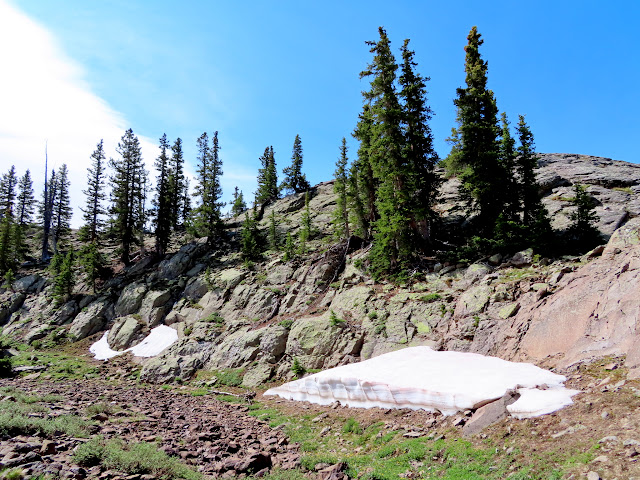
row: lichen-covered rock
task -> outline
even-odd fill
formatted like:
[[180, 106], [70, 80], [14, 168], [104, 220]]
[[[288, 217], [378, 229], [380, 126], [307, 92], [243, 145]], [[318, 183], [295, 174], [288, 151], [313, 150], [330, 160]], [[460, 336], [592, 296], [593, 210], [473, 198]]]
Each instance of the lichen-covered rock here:
[[133, 283], [129, 284], [123, 289], [115, 306], [115, 315], [119, 317], [138, 312], [147, 291], [147, 286], [141, 282], [139, 283]]
[[69, 332], [75, 339], [79, 340], [98, 332], [103, 329], [107, 321], [106, 314], [110, 305], [108, 299], [103, 297], [93, 302], [75, 317], [71, 325]]
[[179, 251], [170, 258], [162, 261], [158, 267], [158, 277], [170, 280], [176, 279], [178, 277], [190, 268], [194, 262], [194, 259], [203, 253], [207, 249], [206, 238], [203, 238], [188, 244], [181, 247]]
[[39, 292], [43, 288], [46, 283], [46, 279], [42, 278], [41, 276], [36, 274], [32, 274], [20, 278], [15, 281], [12, 286], [15, 291], [25, 293], [34, 293]]
[[135, 338], [141, 332], [143, 325], [133, 316], [127, 316], [118, 319], [110, 329], [107, 339], [110, 347], [115, 350], [124, 350], [132, 346]]
[[79, 306], [75, 301], [71, 300], [72, 301], [67, 302], [59, 308], [56, 311], [51, 319], [51, 323], [58, 325], [62, 325], [67, 323], [72, 320], [79, 310]]
[[47, 334], [55, 328], [54, 326], [47, 324], [41, 324], [32, 329], [23, 337], [23, 341], [28, 344], [30, 344], [35, 341], [43, 338], [47, 336]]
[[152, 328], [160, 324], [164, 318], [168, 309], [166, 305], [171, 299], [171, 294], [170, 290], [164, 290], [160, 291], [156, 290], [152, 290], [147, 293], [142, 302], [139, 312], [142, 320], [151, 328]]
[[261, 357], [266, 361], [273, 362], [277, 361], [286, 351], [287, 340], [289, 335], [289, 330], [283, 326], [277, 325], [272, 325], [264, 329], [260, 342]]
[[260, 350], [260, 344], [261, 338], [264, 333], [264, 329], [256, 330], [252, 330], [247, 326], [225, 336], [221, 343], [217, 345], [206, 365], [206, 369], [235, 368], [245, 366], [256, 359]]
[[332, 326], [330, 321], [328, 312], [318, 317], [304, 317], [297, 320], [292, 326], [287, 341], [286, 354], [291, 358], [299, 358], [307, 368], [328, 368], [338, 365], [346, 356], [359, 356], [364, 339], [364, 332], [360, 329], [352, 329], [345, 326]]
[[521, 306], [517, 303], [511, 303], [501, 308], [498, 312], [498, 316], [503, 319], [506, 319], [511, 317], [515, 315], [518, 311], [520, 307]]
[[603, 252], [603, 256], [610, 258], [624, 249], [628, 247], [640, 244], [640, 217], [631, 220], [613, 233]]
[[215, 282], [216, 286], [225, 289], [233, 290], [237, 286], [246, 278], [248, 272], [238, 269], [232, 268], [221, 271], [216, 277]]
[[204, 362], [209, 356], [211, 349], [211, 343], [205, 342], [200, 342], [190, 339], [182, 339], [175, 343], [161, 354], [148, 360], [144, 365], [140, 374], [140, 379], [145, 382], [154, 383], [165, 383], [174, 381], [178, 379], [183, 380], [189, 379], [198, 369], [202, 368]]
[[373, 294], [373, 290], [367, 286], [358, 286], [339, 290], [331, 303], [330, 309], [335, 311], [336, 314], [343, 315], [348, 312], [351, 317], [356, 319], [364, 316], [368, 309], [367, 302]]
[[253, 388], [265, 383], [270, 379], [273, 373], [273, 369], [272, 365], [265, 363], [261, 362], [254, 366], [253, 366], [246, 371], [243, 377], [242, 385], [248, 388]]
[[17, 292], [15, 293], [8, 293], [4, 295], [0, 301], [0, 324], [7, 322], [12, 314], [20, 309], [26, 299], [26, 295], [23, 293]]
[[455, 318], [462, 318], [468, 316], [477, 314], [483, 311], [489, 302], [493, 289], [490, 285], [478, 285], [464, 292], [459, 298], [456, 305], [454, 314]]

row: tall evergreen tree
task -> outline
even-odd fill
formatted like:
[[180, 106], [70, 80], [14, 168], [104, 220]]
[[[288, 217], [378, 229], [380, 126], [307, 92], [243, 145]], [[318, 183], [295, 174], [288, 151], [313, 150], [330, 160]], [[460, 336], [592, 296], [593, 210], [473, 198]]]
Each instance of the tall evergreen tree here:
[[241, 252], [245, 260], [251, 260], [260, 259], [262, 252], [262, 239], [258, 227], [258, 223], [255, 210], [253, 212], [245, 211], [245, 220], [240, 234], [241, 240]]
[[25, 227], [32, 223], [33, 219], [33, 215], [35, 208], [35, 201], [32, 180], [28, 169], [18, 182], [18, 192], [16, 218], [17, 222], [20, 226]]
[[50, 260], [51, 256], [49, 250], [49, 242], [51, 235], [51, 230], [53, 222], [53, 210], [54, 204], [57, 194], [57, 185], [56, 172], [52, 168], [50, 177], [48, 178], [45, 172], [45, 183], [41, 202], [39, 208], [38, 217], [42, 224], [43, 228], [42, 261]]
[[178, 137], [171, 148], [172, 155], [171, 155], [169, 179], [170, 211], [170, 222], [172, 230], [177, 230], [186, 220], [183, 214], [184, 193], [186, 182], [184, 171], [184, 157], [182, 149], [182, 140]]
[[184, 187], [182, 191], [182, 200], [180, 205], [181, 209], [181, 213], [180, 216], [183, 223], [182, 224], [186, 224], [192, 213], [191, 197], [190, 186], [190, 181], [188, 177], [185, 177], [184, 182]]
[[358, 232], [365, 240], [369, 240], [372, 234], [371, 229], [378, 216], [375, 203], [376, 191], [378, 183], [374, 175], [370, 160], [371, 134], [373, 122], [370, 105], [365, 103], [353, 135], [360, 143], [356, 159], [351, 165], [349, 179], [349, 197], [351, 209], [354, 213]]
[[216, 131], [213, 136], [211, 148], [208, 147], [207, 134], [203, 133], [198, 140], [199, 164], [197, 171], [198, 175], [198, 184], [196, 188], [196, 193], [200, 198], [200, 203], [194, 212], [193, 227], [197, 236], [207, 236], [209, 243], [213, 242], [215, 237], [219, 236], [222, 231], [221, 208], [225, 205], [220, 200], [222, 193], [221, 185], [222, 163], [219, 154], [218, 132]]
[[117, 151], [122, 158], [116, 160], [111, 159], [110, 164], [114, 172], [110, 179], [112, 188], [111, 197], [112, 204], [110, 211], [114, 219], [114, 231], [121, 245], [121, 260], [125, 265], [129, 265], [131, 261], [130, 254], [131, 248], [137, 241], [136, 234], [144, 217], [144, 213], [141, 209], [144, 186], [146, 182], [146, 172], [144, 168], [139, 140], [129, 128], [122, 137], [118, 144]]
[[479, 48], [484, 42], [474, 25], [468, 36], [468, 43], [465, 48], [466, 56], [465, 64], [466, 80], [466, 88], [457, 88], [457, 97], [454, 101], [460, 116], [460, 132], [462, 148], [459, 161], [465, 166], [460, 175], [462, 191], [467, 197], [469, 204], [477, 213], [477, 227], [480, 234], [491, 235], [497, 219], [502, 212], [505, 203], [502, 188], [508, 176], [500, 163], [498, 135], [499, 131], [497, 116], [498, 111], [492, 90], [487, 89], [487, 62], [481, 59]]
[[70, 185], [70, 181], [68, 177], [68, 169], [66, 164], [63, 164], [56, 175], [56, 184], [55, 191], [56, 193], [53, 204], [52, 229], [52, 242], [55, 253], [57, 252], [61, 243], [67, 238], [71, 230], [70, 225], [72, 214], [72, 208], [70, 204], [70, 195], [69, 191]]
[[336, 203], [336, 207], [333, 212], [333, 223], [336, 236], [341, 239], [350, 237], [349, 217], [347, 191], [348, 187], [348, 177], [346, 167], [348, 161], [347, 154], [348, 148], [344, 136], [340, 148], [340, 156], [336, 163], [334, 187], [334, 192], [337, 196]]
[[305, 175], [301, 171], [302, 167], [303, 157], [300, 135], [296, 135], [293, 146], [292, 155], [292, 162], [290, 166], [283, 169], [283, 173], [285, 177], [279, 189], [285, 189], [293, 193], [300, 193], [308, 190], [310, 187]]
[[157, 255], [164, 255], [168, 244], [172, 228], [172, 214], [174, 210], [172, 203], [175, 198], [171, 189], [170, 178], [170, 169], [168, 151], [170, 147], [165, 133], [159, 140], [160, 153], [154, 164], [157, 172], [156, 183], [156, 193], [153, 200], [155, 219], [155, 247]]
[[13, 209], [16, 197], [16, 187], [18, 183], [18, 179], [16, 175], [15, 167], [13, 164], [6, 174], [5, 172], [0, 179], [0, 201], [2, 202], [0, 205], [0, 215], [3, 217], [7, 215], [14, 215]]
[[374, 273], [378, 275], [395, 272], [403, 269], [411, 254], [410, 227], [407, 220], [410, 216], [410, 194], [407, 182], [410, 167], [404, 154], [403, 110], [398, 98], [395, 85], [397, 65], [390, 48], [390, 42], [385, 30], [381, 26], [379, 30], [380, 38], [379, 42], [367, 42], [374, 56], [372, 63], [360, 74], [361, 78], [371, 77], [371, 89], [364, 93], [365, 100], [371, 105], [372, 124], [369, 157], [373, 172], [379, 183], [376, 194], [376, 207], [380, 218], [375, 222], [374, 241], [371, 253], [371, 263]]
[[574, 200], [575, 210], [571, 213], [569, 217], [572, 222], [569, 227], [568, 232], [575, 247], [579, 250], [590, 248], [596, 245], [601, 238], [600, 233], [596, 225], [599, 218], [595, 210], [596, 205], [594, 199], [587, 191], [585, 186], [580, 184], [574, 184]]
[[236, 217], [243, 213], [247, 208], [246, 204], [244, 200], [242, 191], [239, 191], [238, 187], [236, 186], [234, 191], [233, 198], [231, 213], [232, 217]]
[[4, 274], [9, 271], [15, 268], [15, 263], [16, 253], [14, 241], [15, 220], [14, 215], [14, 206], [16, 194], [15, 189], [17, 182], [17, 178], [15, 172], [15, 166], [12, 166], [7, 173], [4, 174], [0, 180], [0, 208], [2, 211], [2, 216], [0, 220], [0, 274]]
[[87, 227], [88, 239], [92, 242], [96, 242], [99, 234], [104, 225], [102, 217], [107, 213], [103, 203], [106, 199], [105, 184], [106, 175], [105, 166], [106, 157], [103, 145], [103, 140], [101, 139], [91, 157], [92, 163], [87, 169], [87, 189], [82, 191], [86, 195], [86, 199], [83, 218]]
[[501, 113], [501, 122], [502, 126], [499, 149], [499, 157], [502, 168], [507, 173], [503, 187], [503, 195], [505, 202], [502, 219], [508, 221], [518, 221], [521, 208], [518, 182], [514, 174], [516, 171], [516, 160], [515, 141], [511, 135], [510, 130], [510, 123], [505, 112]]
[[262, 166], [258, 173], [257, 184], [258, 182], [258, 188], [255, 195], [256, 200], [256, 204], [267, 205], [279, 198], [279, 193], [276, 164], [275, 160], [273, 147], [271, 146], [266, 148], [260, 159]]
[[406, 159], [408, 170], [405, 188], [411, 193], [409, 205], [412, 227], [421, 239], [429, 239], [431, 235], [433, 220], [435, 216], [433, 208], [438, 190], [439, 178], [434, 171], [438, 158], [433, 146], [433, 139], [429, 122], [432, 116], [432, 111], [427, 103], [426, 82], [430, 79], [415, 72], [414, 52], [408, 48], [410, 40], [406, 39], [401, 50], [403, 60], [399, 82], [401, 88], [400, 97], [403, 101], [404, 155]]

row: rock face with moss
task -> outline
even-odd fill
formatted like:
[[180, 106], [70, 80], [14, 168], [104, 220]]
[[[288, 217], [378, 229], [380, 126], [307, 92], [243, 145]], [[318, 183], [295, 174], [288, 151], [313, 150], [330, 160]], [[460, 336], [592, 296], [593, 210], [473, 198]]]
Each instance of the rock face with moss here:
[[[373, 281], [363, 266], [368, 253], [354, 244], [334, 244], [329, 222], [335, 202], [332, 181], [310, 189], [311, 234], [305, 252], [286, 262], [281, 252], [270, 251], [252, 265], [247, 265], [233, 247], [209, 248], [204, 240], [187, 243], [157, 262], [148, 256], [108, 282], [102, 292], [79, 294], [58, 309], [48, 299], [51, 287], [43, 277], [33, 274], [16, 279], [13, 290], [0, 293], [0, 322], [4, 322], [4, 333], [31, 341], [52, 342], [63, 328], [70, 339], [78, 340], [110, 330], [108, 340], [115, 349], [132, 347], [157, 325], [166, 324], [177, 330], [180, 340], [156, 358], [143, 361], [142, 380], [149, 382], [169, 382], [190, 377], [199, 369], [217, 370], [234, 369], [243, 374], [246, 387], [272, 380], [293, 378], [292, 366], [305, 370], [322, 369], [357, 361], [408, 346], [428, 345], [434, 348], [488, 353], [509, 359], [528, 359], [538, 362], [551, 355], [555, 362], [570, 362], [589, 355], [626, 354], [629, 367], [640, 365], [636, 352], [640, 350], [634, 323], [639, 315], [637, 266], [640, 253], [640, 189], [640, 166], [606, 159], [576, 155], [543, 154], [538, 178], [546, 193], [544, 203], [554, 215], [555, 226], [561, 226], [573, 208], [568, 194], [573, 183], [583, 183], [598, 202], [599, 227], [604, 234], [613, 235], [606, 248], [597, 249], [589, 255], [550, 262], [537, 258], [530, 249], [505, 258], [497, 255], [472, 264], [441, 264], [433, 260], [419, 277], [403, 285]], [[305, 203], [303, 194], [293, 194], [266, 207], [260, 227], [266, 229], [271, 216], [277, 219], [279, 238], [298, 237]], [[444, 183], [439, 207], [445, 224], [455, 221], [460, 211], [454, 178]], [[230, 238], [237, 234], [240, 219], [229, 219]]]

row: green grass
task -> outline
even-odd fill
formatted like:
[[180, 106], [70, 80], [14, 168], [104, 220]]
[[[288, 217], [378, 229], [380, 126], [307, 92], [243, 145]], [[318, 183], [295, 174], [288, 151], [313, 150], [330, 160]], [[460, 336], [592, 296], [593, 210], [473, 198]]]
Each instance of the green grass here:
[[19, 355], [13, 358], [13, 366], [47, 366], [46, 374], [51, 376], [53, 380], [65, 379], [99, 378], [99, 369], [92, 365], [85, 360], [69, 354], [60, 351], [46, 350], [40, 350], [36, 352], [30, 351], [20, 351]]
[[[586, 464], [594, 458], [595, 447], [586, 446], [578, 451], [566, 452], [562, 451], [550, 458], [544, 453], [525, 464], [519, 461], [521, 457], [518, 450], [509, 454], [502, 448], [504, 441], [487, 438], [478, 445], [459, 437], [456, 433], [447, 434], [447, 438], [435, 440], [431, 437], [403, 438], [404, 430], [396, 430], [386, 427], [383, 421], [364, 426], [353, 418], [346, 419], [342, 425], [334, 420], [327, 423], [312, 421], [312, 414], [301, 417], [289, 417], [274, 409], [256, 403], [250, 406], [250, 414], [269, 423], [272, 428], [282, 425], [291, 442], [298, 442], [303, 455], [301, 461], [303, 469], [314, 470], [318, 463], [334, 464], [340, 462], [347, 463], [347, 474], [352, 478], [375, 480], [395, 480], [407, 474], [407, 478], [434, 478], [452, 480], [475, 480], [530, 479], [559, 480], [566, 471], [578, 464]], [[300, 479], [304, 470], [289, 473], [285, 476], [265, 477], [277, 479]], [[327, 434], [321, 436], [320, 431], [328, 425], [333, 429]]]
[[143, 474], [150, 474], [159, 479], [170, 480], [174, 479], [197, 480], [202, 478], [201, 474], [192, 470], [178, 461], [178, 459], [170, 457], [165, 453], [158, 449], [155, 444], [139, 442], [130, 444], [118, 439], [114, 439], [107, 441], [101, 437], [95, 437], [79, 446], [74, 453], [74, 459], [78, 464], [88, 467], [100, 465], [108, 469], [112, 469], [132, 475]]
[[432, 293], [421, 296], [419, 299], [420, 300], [427, 303], [430, 303], [441, 299], [441, 295], [437, 293]]

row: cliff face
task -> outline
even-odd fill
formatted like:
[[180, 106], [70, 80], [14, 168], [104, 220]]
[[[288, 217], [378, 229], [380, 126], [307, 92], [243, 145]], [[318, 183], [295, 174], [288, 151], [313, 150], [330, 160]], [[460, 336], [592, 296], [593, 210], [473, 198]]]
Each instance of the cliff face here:
[[[290, 379], [294, 362], [308, 369], [322, 369], [371, 357], [410, 345], [429, 345], [438, 349], [474, 351], [512, 359], [526, 359], [549, 366], [565, 365], [592, 355], [627, 354], [627, 363], [632, 368], [640, 366], [637, 324], [639, 315], [638, 284], [640, 213], [640, 166], [628, 163], [577, 155], [544, 154], [538, 174], [555, 228], [568, 225], [573, 183], [585, 184], [598, 203], [599, 229], [606, 235], [614, 234], [606, 248], [581, 258], [537, 264], [528, 250], [509, 258], [468, 265], [432, 265], [432, 270], [408, 287], [374, 283], [360, 267], [368, 252], [357, 245], [334, 245], [330, 235], [330, 214], [335, 205], [332, 181], [313, 187], [310, 208], [315, 231], [307, 254], [292, 262], [284, 262], [280, 252], [270, 252], [263, 261], [247, 269], [238, 254], [210, 250], [204, 242], [191, 242], [156, 264], [148, 257], [110, 281], [99, 295], [80, 294], [57, 310], [46, 297], [47, 281], [36, 274], [17, 280], [13, 291], [1, 294], [0, 322], [4, 322], [3, 333], [29, 341], [48, 342], [66, 334], [77, 340], [109, 330], [109, 343], [123, 349], [139, 342], [153, 327], [164, 323], [176, 329], [181, 339], [161, 355], [146, 361], [141, 375], [145, 381], [164, 382], [191, 376], [197, 369], [242, 369], [245, 386], [254, 386], [273, 378]], [[291, 195], [266, 209], [261, 226], [265, 228], [273, 210], [278, 220], [280, 234], [297, 233], [304, 205], [303, 195]], [[445, 222], [453, 222], [462, 212], [456, 193], [455, 178], [443, 184], [440, 209]], [[241, 219], [228, 221], [233, 229]]]

